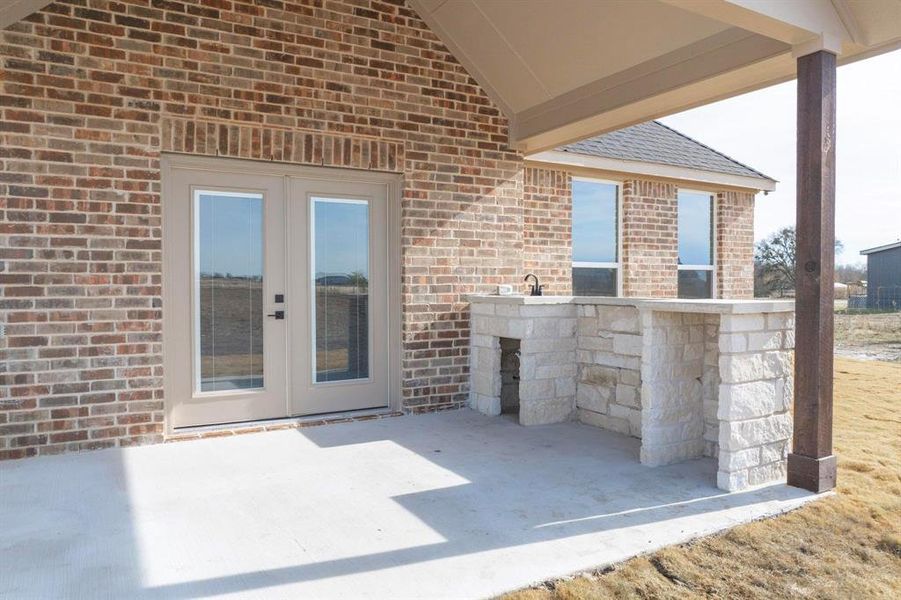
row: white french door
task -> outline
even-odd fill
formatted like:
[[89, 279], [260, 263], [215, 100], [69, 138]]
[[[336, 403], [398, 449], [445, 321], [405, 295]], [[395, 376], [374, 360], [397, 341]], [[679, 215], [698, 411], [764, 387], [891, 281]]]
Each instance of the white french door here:
[[217, 168], [218, 161], [211, 160], [196, 168], [174, 167], [165, 169], [163, 216], [164, 250], [164, 359], [169, 427], [227, 423], [388, 406], [389, 402], [387, 185], [346, 181], [337, 178], [299, 177], [288, 174], [259, 174], [250, 169]]
[[295, 314], [290, 323], [290, 360], [292, 413], [313, 414], [388, 405], [388, 384], [389, 354], [384, 341], [388, 339], [387, 270], [387, 191], [385, 185], [291, 178], [289, 190], [288, 231], [305, 232], [304, 236], [288, 235], [288, 262], [291, 296], [297, 300], [291, 307]]

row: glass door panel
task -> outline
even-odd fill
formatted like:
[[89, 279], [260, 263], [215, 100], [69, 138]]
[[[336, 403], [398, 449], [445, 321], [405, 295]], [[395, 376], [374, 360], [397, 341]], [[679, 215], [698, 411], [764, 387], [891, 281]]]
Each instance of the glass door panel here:
[[195, 190], [196, 239], [197, 243], [195, 277], [195, 318], [199, 331], [195, 337], [198, 369], [196, 391], [204, 392], [262, 388], [264, 384], [263, 357], [263, 286], [264, 282], [263, 259], [263, 198], [261, 194], [233, 193], [218, 191]]
[[313, 197], [311, 203], [312, 213], [312, 270], [314, 345], [314, 379], [315, 383], [364, 379], [369, 378], [369, 203], [365, 200], [341, 199]]

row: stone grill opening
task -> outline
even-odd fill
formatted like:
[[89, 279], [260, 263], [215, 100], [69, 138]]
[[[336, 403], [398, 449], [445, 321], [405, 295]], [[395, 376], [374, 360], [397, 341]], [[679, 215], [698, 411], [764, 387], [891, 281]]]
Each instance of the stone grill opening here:
[[500, 338], [501, 357], [500, 364], [501, 386], [501, 414], [518, 415], [520, 407], [519, 398], [520, 366], [520, 340], [509, 338]]

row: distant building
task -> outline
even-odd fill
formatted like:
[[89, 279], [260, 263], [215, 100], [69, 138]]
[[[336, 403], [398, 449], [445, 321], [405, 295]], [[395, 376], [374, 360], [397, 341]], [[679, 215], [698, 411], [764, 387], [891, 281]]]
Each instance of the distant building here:
[[867, 256], [867, 308], [876, 309], [901, 309], [901, 241], [863, 250], [861, 254]]

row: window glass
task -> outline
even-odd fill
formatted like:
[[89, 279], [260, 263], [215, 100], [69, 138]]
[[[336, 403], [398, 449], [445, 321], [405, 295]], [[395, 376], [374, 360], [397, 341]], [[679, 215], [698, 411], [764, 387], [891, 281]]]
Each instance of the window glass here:
[[220, 391], [263, 387], [263, 250], [262, 241], [263, 197], [259, 194], [198, 191], [194, 194], [197, 244], [195, 293], [196, 321], [199, 331], [197, 352], [199, 359], [199, 391]]
[[369, 375], [369, 310], [369, 206], [367, 201], [324, 198], [313, 198], [313, 250], [315, 342], [315, 382], [366, 379]]
[[706, 270], [683, 270], [678, 270], [678, 297], [688, 299], [708, 299], [712, 297], [712, 271]]
[[713, 265], [712, 217], [712, 199], [711, 194], [679, 191], [678, 196], [678, 256], [680, 265]]
[[618, 261], [617, 242], [618, 226], [617, 203], [617, 186], [613, 184], [574, 180], [572, 186], [572, 224], [573, 262], [589, 262], [614, 263]]
[[577, 267], [573, 266], [573, 295], [580, 296], [617, 296], [617, 269], [613, 268], [593, 268]]
[[572, 286], [574, 295], [589, 296], [617, 296], [618, 259], [618, 187], [614, 184], [580, 180], [572, 180], [572, 239], [573, 259]]

